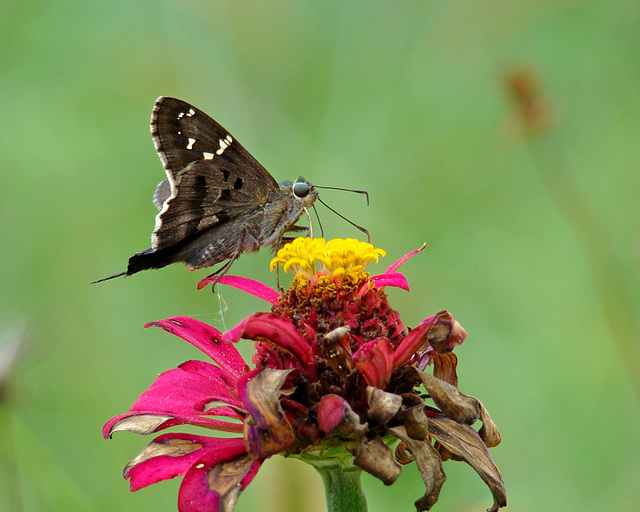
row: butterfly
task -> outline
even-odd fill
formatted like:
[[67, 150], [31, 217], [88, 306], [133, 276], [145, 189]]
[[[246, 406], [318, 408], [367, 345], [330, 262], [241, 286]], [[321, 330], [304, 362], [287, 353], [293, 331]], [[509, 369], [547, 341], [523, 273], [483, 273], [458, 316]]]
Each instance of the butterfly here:
[[[258, 251], [262, 246], [271, 246], [275, 251], [282, 246], [285, 232], [311, 230], [311, 220], [308, 210], [318, 197], [318, 193], [308, 180], [302, 177], [293, 182], [278, 183], [260, 163], [223, 127], [202, 111], [184, 101], [170, 97], [161, 97], [156, 100], [151, 117], [151, 136], [167, 176], [156, 188], [152, 201], [159, 210], [151, 238], [151, 247], [134, 255], [129, 259], [126, 271], [97, 281], [103, 281], [124, 275], [128, 276], [147, 269], [158, 269], [177, 262], [184, 262], [189, 270], [208, 267], [227, 261], [215, 274], [223, 275], [241, 254]], [[304, 212], [309, 220], [309, 228], [295, 225]]]

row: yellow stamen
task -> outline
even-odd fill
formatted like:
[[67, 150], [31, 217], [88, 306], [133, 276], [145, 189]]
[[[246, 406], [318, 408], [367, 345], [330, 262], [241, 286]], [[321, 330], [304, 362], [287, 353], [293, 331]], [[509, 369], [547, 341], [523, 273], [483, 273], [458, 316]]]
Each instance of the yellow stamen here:
[[377, 262], [379, 258], [386, 255], [385, 250], [374, 248], [371, 244], [354, 239], [333, 239], [327, 242], [321, 238], [310, 239], [300, 237], [285, 245], [272, 260], [270, 264], [272, 273], [278, 265], [282, 266], [285, 272], [292, 271], [295, 275], [303, 273], [310, 277], [315, 278], [317, 273], [334, 276], [348, 276], [357, 279], [365, 274], [364, 269], [372, 260]]

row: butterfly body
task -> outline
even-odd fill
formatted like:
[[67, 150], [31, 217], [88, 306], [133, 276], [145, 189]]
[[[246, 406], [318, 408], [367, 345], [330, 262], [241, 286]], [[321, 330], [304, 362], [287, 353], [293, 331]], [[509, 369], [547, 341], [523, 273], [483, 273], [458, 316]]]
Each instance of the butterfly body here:
[[281, 247], [285, 232], [303, 229], [295, 225], [300, 216], [316, 201], [318, 194], [311, 184], [301, 177], [294, 183], [286, 182], [280, 184], [220, 125], [206, 114], [184, 101], [168, 97], [161, 97], [156, 101], [151, 118], [151, 132], [156, 150], [163, 164], [167, 177], [156, 189], [153, 200], [159, 211], [151, 238], [151, 247], [131, 257], [126, 271], [108, 278], [133, 274], [145, 269], [160, 268], [175, 262], [184, 262], [189, 269], [208, 267], [229, 260], [229, 265], [244, 252], [254, 252], [263, 246], [270, 246], [275, 250]]

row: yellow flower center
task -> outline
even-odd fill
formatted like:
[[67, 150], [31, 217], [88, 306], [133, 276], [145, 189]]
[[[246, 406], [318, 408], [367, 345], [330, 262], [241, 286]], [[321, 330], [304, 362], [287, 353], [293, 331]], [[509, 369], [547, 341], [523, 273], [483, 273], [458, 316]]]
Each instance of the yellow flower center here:
[[362, 276], [367, 265], [373, 260], [377, 262], [379, 258], [387, 255], [383, 249], [374, 248], [371, 244], [354, 239], [332, 239], [327, 242], [322, 238], [316, 238], [312, 239], [299, 237], [279, 250], [276, 257], [271, 261], [270, 266], [272, 273], [278, 265], [283, 267], [285, 273], [290, 271], [295, 275], [302, 274], [314, 280], [320, 275], [351, 277], [358, 279]]

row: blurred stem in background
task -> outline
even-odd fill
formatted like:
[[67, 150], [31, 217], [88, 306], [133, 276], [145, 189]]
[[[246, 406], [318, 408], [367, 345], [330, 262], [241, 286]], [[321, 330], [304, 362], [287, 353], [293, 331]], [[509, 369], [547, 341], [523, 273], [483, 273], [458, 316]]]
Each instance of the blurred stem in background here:
[[23, 510], [20, 481], [17, 462], [12, 417], [9, 409], [11, 400], [11, 387], [10, 382], [17, 363], [25, 353], [24, 336], [24, 326], [15, 326], [0, 334], [0, 463], [3, 474], [0, 478], [6, 498], [6, 503], [12, 511], [19, 512]]
[[640, 346], [636, 337], [640, 327], [624, 266], [617, 256], [609, 233], [600, 221], [572, 176], [565, 150], [553, 127], [556, 120], [552, 105], [541, 93], [537, 77], [529, 70], [519, 68], [506, 76], [507, 85], [515, 101], [519, 125], [525, 136], [537, 171], [561, 214], [579, 242], [600, 299], [607, 324], [632, 384], [636, 397], [640, 403]]

